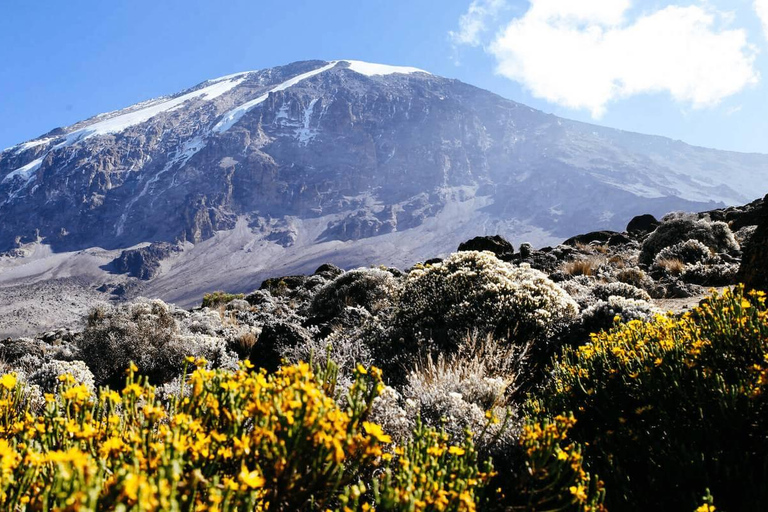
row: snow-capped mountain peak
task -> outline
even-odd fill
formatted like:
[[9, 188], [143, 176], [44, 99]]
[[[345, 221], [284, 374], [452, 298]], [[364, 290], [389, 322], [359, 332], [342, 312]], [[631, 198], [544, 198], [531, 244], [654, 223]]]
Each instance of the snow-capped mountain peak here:
[[92, 248], [118, 249], [153, 241], [205, 243], [234, 236], [237, 257], [251, 262], [233, 273], [281, 265], [283, 274], [328, 259], [351, 265], [369, 262], [403, 264], [455, 248], [459, 241], [478, 234], [501, 234], [516, 242], [553, 243], [584, 230], [622, 228], [634, 214], [713, 208], [718, 205], [744, 203], [768, 190], [768, 156], [711, 151], [658, 137], [635, 134], [556, 118], [477, 88], [412, 68], [347, 60], [298, 62], [280, 67], [232, 74], [209, 80], [187, 90], [82, 121], [0, 152], [0, 251], [40, 239], [56, 252]]

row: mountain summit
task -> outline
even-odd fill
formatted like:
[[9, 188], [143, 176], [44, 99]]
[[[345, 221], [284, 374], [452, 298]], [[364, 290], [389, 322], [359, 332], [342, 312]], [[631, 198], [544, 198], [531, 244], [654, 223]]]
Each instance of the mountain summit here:
[[588, 229], [622, 229], [633, 215], [644, 213], [662, 214], [674, 209], [701, 210], [744, 202], [764, 194], [768, 186], [768, 156], [709, 150], [659, 137], [635, 134], [557, 118], [469, 85], [413, 68], [341, 60], [303, 62], [212, 79], [175, 95], [155, 99], [58, 129], [0, 152], [0, 251], [16, 250], [14, 262], [0, 262], [0, 285], [54, 277], [85, 275], [89, 281], [107, 280], [115, 268], [106, 264], [124, 249], [155, 241], [176, 244], [173, 262], [161, 267], [147, 291], [181, 303], [217, 286], [233, 290], [251, 286], [265, 276], [309, 270], [327, 260], [346, 267], [374, 262], [407, 265], [427, 256], [455, 249], [459, 242], [480, 234], [500, 234], [516, 242], [553, 243]]

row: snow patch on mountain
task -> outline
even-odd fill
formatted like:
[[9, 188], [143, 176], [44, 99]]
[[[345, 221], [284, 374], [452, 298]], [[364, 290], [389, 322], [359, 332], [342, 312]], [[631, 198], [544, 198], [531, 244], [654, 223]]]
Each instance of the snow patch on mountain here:
[[[156, 102], [150, 101], [150, 106], [113, 116], [68, 133], [65, 140], [54, 146], [51, 151], [65, 147], [92, 137], [121, 132], [133, 126], [143, 123], [164, 112], [172, 111], [181, 107], [185, 103], [196, 98], [201, 98], [210, 101], [228, 92], [242, 83], [247, 77], [247, 73], [238, 73], [205, 82], [209, 85], [169, 100]], [[30, 181], [34, 173], [41, 165], [43, 160], [50, 151], [40, 157], [13, 171], [4, 177], [1, 183], [5, 183], [18, 176], [24, 177], [25, 183], [17, 191], [8, 198], [6, 202], [14, 198]], [[188, 154], [183, 159], [184, 163], [193, 155], [202, 148], [201, 141], [197, 140], [186, 143], [180, 154]], [[45, 138], [24, 143], [13, 147], [16, 153], [51, 142], [52, 138]], [[97, 117], [104, 117], [110, 114], [102, 114]], [[189, 147], [191, 142], [193, 147]]]
[[180, 106], [190, 100], [201, 97], [209, 101], [218, 97], [236, 87], [247, 78], [243, 75], [235, 75], [240, 78], [222, 79], [207, 86], [169, 100], [157, 103], [149, 107], [119, 115], [110, 118], [87, 126], [68, 134], [66, 142], [58, 145], [57, 148], [95, 136], [121, 132], [132, 126], [145, 122], [161, 113], [169, 111]]
[[3, 152], [10, 151], [12, 150], [15, 154], [21, 153], [25, 151], [48, 143], [54, 139], [48, 138], [44, 138], [26, 142], [4, 149]]
[[9, 192], [8, 198], [0, 204], [2, 206], [12, 201], [18, 197], [23, 190], [25, 190], [31, 181], [35, 173], [40, 167], [43, 160], [44, 156], [34, 160], [23, 166], [13, 171], [4, 177], [0, 184], [4, 184], [11, 181], [15, 178], [18, 177], [22, 178], [23, 182], [20, 186]]
[[239, 78], [247, 78], [247, 74], [248, 75], [257, 71], [247, 71], [243, 72], [235, 73], [223, 76], [213, 79], [207, 81], [207, 83], [211, 83], [211, 84], [234, 79]]
[[31, 178], [32, 174], [41, 166], [43, 159], [42, 157], [32, 161], [25, 165], [13, 171], [4, 177], [1, 183], [6, 183], [10, 181], [16, 177], [21, 177], [28, 182]]
[[343, 62], [348, 63], [351, 70], [367, 76], [372, 76], [396, 74], [429, 73], [423, 70], [413, 67], [396, 66], [372, 63], [354, 60], [344, 60]]
[[213, 127], [212, 131], [216, 133], [226, 132], [235, 124], [250, 110], [265, 101], [269, 96], [269, 94], [287, 89], [309, 78], [333, 68], [339, 62], [333, 61], [331, 63], [309, 72], [298, 75], [282, 83], [271, 89], [266, 93], [254, 99], [242, 104], [226, 113], [218, 123]]
[[316, 132], [310, 128], [311, 119], [314, 109], [314, 107], [318, 100], [316, 97], [309, 104], [304, 113], [303, 126], [296, 130], [296, 136], [301, 143], [305, 145], [309, 143], [316, 135]]
[[214, 126], [212, 131], [216, 133], [226, 132], [244, 116], [248, 111], [262, 103], [273, 93], [285, 90], [307, 79], [329, 70], [343, 62], [348, 64], [348, 69], [367, 76], [387, 75], [398, 73], [406, 74], [427, 72], [413, 67], [392, 66], [353, 60], [343, 60], [341, 61], [332, 61], [328, 64], [312, 71], [298, 75], [274, 87], [264, 94], [237, 107], [226, 113], [218, 123]]

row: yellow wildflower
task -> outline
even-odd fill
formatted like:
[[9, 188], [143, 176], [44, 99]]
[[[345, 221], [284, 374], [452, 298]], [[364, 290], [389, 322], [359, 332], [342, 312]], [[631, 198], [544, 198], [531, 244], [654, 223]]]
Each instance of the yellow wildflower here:
[[365, 421], [367, 422], [363, 422], [363, 427], [366, 433], [378, 441], [382, 443], [391, 443], [392, 441], [391, 437], [384, 433], [380, 425]]
[[16, 387], [17, 381], [16, 375], [12, 373], [8, 373], [0, 377], [0, 386], [1, 386], [8, 390], [14, 389]]

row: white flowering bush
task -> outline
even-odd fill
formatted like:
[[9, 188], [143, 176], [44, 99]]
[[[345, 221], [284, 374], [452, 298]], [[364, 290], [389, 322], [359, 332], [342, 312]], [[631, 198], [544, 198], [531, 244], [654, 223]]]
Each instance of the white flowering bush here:
[[581, 309], [590, 305], [595, 301], [592, 291], [597, 282], [596, 278], [590, 276], [578, 275], [557, 284], [573, 298]]
[[409, 440], [416, 425], [416, 421], [419, 417], [419, 412], [417, 404], [413, 399], [406, 398], [392, 386], [385, 386], [373, 401], [369, 420], [379, 425], [399, 444], [403, 444]]
[[749, 243], [757, 228], [755, 225], [752, 225], [743, 227], [734, 233], [734, 237], [741, 246], [744, 247]]
[[[290, 363], [297, 363], [302, 361], [325, 365], [326, 360], [330, 357], [338, 371], [337, 386], [341, 395], [354, 383], [356, 369], [358, 365], [369, 367], [375, 364], [370, 346], [366, 341], [365, 337], [375, 321], [368, 313], [369, 321], [362, 327], [336, 330], [326, 337], [313, 336], [302, 343], [280, 347], [281, 358]], [[358, 310], [363, 308], [350, 308]]]
[[66, 361], [54, 360], [43, 363], [39, 369], [30, 375], [28, 380], [31, 384], [39, 386], [43, 393], [56, 393], [62, 383], [59, 377], [66, 375], [70, 375], [76, 383], [84, 385], [92, 392], [96, 391], [94, 377], [92, 373], [83, 361]]
[[42, 367], [46, 360], [45, 356], [41, 356], [37, 354], [26, 354], [16, 359], [11, 361], [0, 358], [0, 361], [15, 371], [20, 371], [26, 375], [30, 375]]
[[466, 251], [452, 254], [441, 263], [417, 267], [408, 274], [403, 287], [398, 313], [399, 324], [418, 339], [434, 340], [441, 348], [456, 348], [456, 341], [468, 332], [493, 333], [498, 337], [523, 344], [534, 337], [551, 335], [563, 324], [572, 321], [578, 313], [578, 307], [571, 297], [544, 274], [525, 264], [518, 267], [500, 260], [489, 252]]
[[647, 301], [651, 300], [650, 295], [644, 290], [630, 284], [619, 282], [613, 282], [609, 283], [597, 283], [592, 290], [592, 295], [596, 298], [603, 301], [607, 300], [612, 296], [616, 296], [631, 299]]
[[471, 430], [476, 447], [483, 451], [510, 441], [513, 435], [511, 406], [514, 407], [512, 400], [518, 384], [518, 377], [524, 370], [526, 350], [515, 347], [503, 346], [491, 337], [467, 336], [464, 340], [460, 352], [449, 355], [429, 356], [408, 373], [405, 383], [399, 390], [388, 388], [374, 403], [372, 413], [373, 421], [382, 424], [385, 430], [401, 441], [409, 437], [418, 421], [433, 428], [444, 431], [454, 440], [460, 440]]
[[729, 227], [726, 223], [719, 221], [713, 222], [707, 219], [699, 219], [695, 214], [683, 214], [679, 213], [665, 216], [661, 223], [651, 235], [644, 241], [640, 255], [640, 262], [647, 264], [651, 264], [656, 256], [664, 249], [692, 239], [700, 242], [714, 252], [728, 252], [738, 250], [740, 247]]
[[697, 263], [693, 265], [687, 265], [681, 277], [684, 282], [705, 286], [722, 286], [731, 284], [737, 282], [737, 276], [739, 269], [739, 264], [722, 263], [707, 265], [701, 263]]
[[605, 300], [601, 300], [583, 311], [581, 317], [581, 324], [586, 332], [594, 333], [611, 328], [616, 321], [624, 323], [634, 320], [649, 321], [656, 315], [663, 313], [650, 303], [644, 300], [640, 300], [618, 296], [610, 296]]
[[468, 427], [474, 432], [480, 432], [485, 422], [485, 412], [492, 410], [506, 403], [505, 392], [510, 383], [505, 377], [488, 375], [483, 364], [466, 364], [470, 362], [456, 357], [447, 358], [441, 355], [427, 359], [425, 364], [416, 368], [409, 374], [404, 392], [405, 396], [418, 402], [421, 418], [434, 427], [446, 422], [446, 430], [454, 436], [461, 436]]
[[347, 307], [361, 307], [374, 314], [392, 306], [397, 299], [400, 287], [399, 281], [389, 271], [376, 268], [360, 268], [342, 274], [321, 288], [312, 299], [310, 311], [313, 315], [325, 318], [332, 318], [338, 315]]
[[694, 239], [690, 239], [662, 249], [656, 256], [654, 261], [657, 262], [667, 260], [679, 260], [687, 264], [694, 264], [704, 262], [712, 256], [710, 249], [703, 243]]
[[148, 376], [153, 383], [161, 384], [170, 381], [182, 371], [185, 356], [201, 357], [207, 359], [213, 367], [236, 368], [238, 357], [226, 349], [226, 342], [220, 338], [186, 329], [178, 319], [189, 320], [188, 315], [178, 311], [176, 307], [159, 300], [138, 299], [134, 302], [113, 306], [100, 306], [91, 311], [79, 342], [80, 356], [93, 374], [96, 385], [110, 384], [117, 387], [124, 378], [124, 372], [132, 361], [136, 364], [141, 374]]
[[14, 364], [9, 364], [0, 357], [0, 375], [9, 374], [13, 374], [19, 385], [14, 391], [20, 394], [13, 400], [17, 403], [8, 402], [4, 403], [6, 407], [15, 405], [15, 411], [18, 415], [23, 411], [28, 411], [32, 413], [39, 413], [45, 406], [45, 401], [43, 392], [39, 385], [34, 384], [29, 381], [28, 372]]

